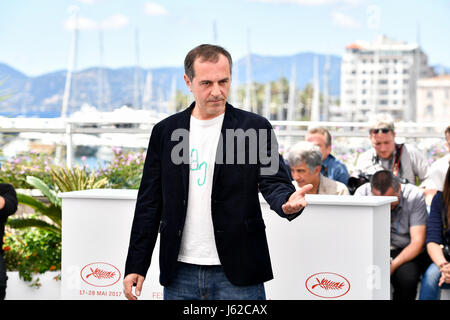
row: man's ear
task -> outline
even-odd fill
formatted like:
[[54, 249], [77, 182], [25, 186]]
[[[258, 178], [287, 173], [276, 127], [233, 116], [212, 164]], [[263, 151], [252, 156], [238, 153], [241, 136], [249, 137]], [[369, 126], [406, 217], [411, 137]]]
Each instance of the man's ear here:
[[184, 75], [184, 79], [186, 84], [191, 92], [192, 92], [191, 83], [190, 79], [189, 78], [185, 73]]
[[321, 166], [316, 166], [315, 171], [314, 169], [314, 174], [317, 175], [319, 174], [321, 170]]

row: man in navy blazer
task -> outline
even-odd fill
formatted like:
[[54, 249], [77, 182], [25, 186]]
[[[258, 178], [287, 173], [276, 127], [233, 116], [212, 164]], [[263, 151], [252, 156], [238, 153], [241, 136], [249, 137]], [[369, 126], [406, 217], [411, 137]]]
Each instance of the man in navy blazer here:
[[[269, 121], [259, 115], [235, 108], [226, 102], [231, 82], [232, 59], [229, 53], [223, 48], [213, 45], [200, 45], [189, 52], [185, 60], [185, 81], [195, 99], [190, 107], [157, 123], [152, 130], [136, 205], [125, 269], [124, 291], [127, 298], [135, 300], [140, 294], [157, 238], [160, 233], [160, 282], [164, 287], [164, 299], [265, 299], [263, 283], [273, 278], [264, 222], [262, 217], [258, 194], [260, 191], [274, 212], [283, 217], [291, 220], [298, 216], [306, 205], [304, 197], [311, 185], [296, 191], [290, 180], [287, 168], [278, 152], [278, 146]], [[136, 286], [136, 297], [132, 292], [132, 286]], [[199, 154], [210, 160], [201, 161]]]

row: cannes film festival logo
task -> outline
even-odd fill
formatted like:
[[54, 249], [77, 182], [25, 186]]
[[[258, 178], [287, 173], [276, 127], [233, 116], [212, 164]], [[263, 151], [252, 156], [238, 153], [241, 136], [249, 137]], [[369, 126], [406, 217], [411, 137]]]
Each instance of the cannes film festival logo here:
[[120, 280], [121, 276], [120, 270], [111, 264], [103, 262], [96, 262], [87, 265], [83, 267], [80, 274], [83, 281], [90, 285], [97, 287], [103, 287], [112, 286]]
[[[215, 164], [225, 164], [229, 165], [240, 164], [260, 164], [260, 171], [261, 175], [274, 175], [277, 171], [279, 164], [279, 156], [277, 139], [273, 130], [263, 129], [258, 130], [250, 128], [244, 131], [243, 129], [225, 129], [225, 136], [220, 135], [217, 150]], [[171, 152], [171, 160], [175, 165], [186, 164], [190, 163], [189, 154], [190, 156], [189, 145], [189, 130], [183, 129], [177, 129], [172, 132], [171, 141], [179, 142], [173, 148]]]
[[322, 272], [311, 275], [306, 281], [305, 285], [308, 291], [312, 294], [319, 297], [324, 298], [336, 298], [341, 297], [348, 293], [350, 289], [350, 282], [344, 277], [336, 273], [326, 272]]

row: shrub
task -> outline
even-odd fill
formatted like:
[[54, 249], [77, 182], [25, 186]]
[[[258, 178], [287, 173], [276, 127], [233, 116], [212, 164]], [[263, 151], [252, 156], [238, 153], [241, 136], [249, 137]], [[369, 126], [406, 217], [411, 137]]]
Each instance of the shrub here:
[[30, 286], [35, 287], [40, 287], [39, 278], [34, 278], [34, 274], [39, 274], [48, 271], [61, 270], [61, 235], [60, 233], [33, 227], [21, 230], [17, 230], [13, 233], [5, 232], [4, 250], [4, 254], [7, 270], [19, 272], [19, 276], [26, 281], [32, 281]]
[[107, 177], [108, 180], [107, 187], [117, 189], [137, 189], [139, 188], [143, 167], [145, 160], [145, 153], [141, 152], [137, 152], [135, 153], [130, 151], [124, 152], [119, 148], [113, 148], [114, 156], [112, 160], [105, 168], [101, 168], [98, 170], [97, 175]]
[[29, 184], [26, 181], [26, 177], [30, 175], [39, 178], [47, 184], [52, 184], [52, 179], [50, 172], [51, 166], [53, 159], [50, 155], [42, 153], [41, 154], [34, 152], [28, 152], [23, 154], [2, 162], [0, 173], [0, 182], [12, 184], [15, 189], [26, 189], [30, 188]]

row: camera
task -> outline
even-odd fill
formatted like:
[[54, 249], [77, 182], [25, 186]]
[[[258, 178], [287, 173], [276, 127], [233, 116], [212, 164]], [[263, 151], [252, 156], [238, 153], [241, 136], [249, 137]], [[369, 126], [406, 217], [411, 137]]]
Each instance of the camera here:
[[368, 182], [370, 182], [370, 179], [372, 175], [364, 173], [361, 173], [357, 176], [352, 176], [348, 179], [348, 183], [347, 183], [350, 195], [353, 195], [358, 187]]

